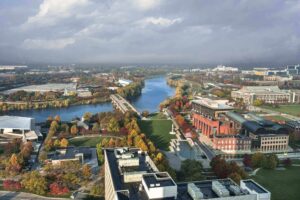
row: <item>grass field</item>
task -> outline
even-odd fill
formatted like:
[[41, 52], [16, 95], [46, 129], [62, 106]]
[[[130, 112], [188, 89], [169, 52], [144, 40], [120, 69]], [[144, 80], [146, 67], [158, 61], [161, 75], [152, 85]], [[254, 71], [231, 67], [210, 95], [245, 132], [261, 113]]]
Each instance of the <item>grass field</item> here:
[[298, 159], [293, 159], [292, 162], [292, 164], [300, 164], [300, 160]]
[[161, 113], [156, 113], [149, 115], [149, 118], [154, 120], [161, 119], [167, 119], [167, 118], [164, 114], [160, 112]]
[[274, 115], [276, 116], [269, 116], [263, 117], [269, 120], [283, 121], [287, 121], [288, 119], [284, 117], [279, 115]]
[[281, 171], [277, 170], [267, 170], [261, 169], [258, 173], [254, 178], [255, 182], [256, 181], [263, 186], [268, 190], [271, 192], [271, 199], [274, 200], [299, 200], [300, 198], [300, 192], [299, 188], [300, 180], [300, 167], [290, 167], [285, 170]]
[[170, 140], [175, 137], [174, 135], [170, 135], [169, 133], [171, 130], [172, 125], [172, 121], [170, 120], [142, 120], [138, 122], [141, 129], [141, 131], [147, 135], [147, 137], [153, 141], [156, 147], [162, 150], [168, 150]]
[[286, 113], [291, 115], [298, 116], [300, 113], [300, 108], [299, 104], [291, 104], [287, 105], [279, 105], [278, 109], [271, 106], [265, 106], [265, 105], [261, 107], [271, 110], [272, 110], [283, 113]]
[[97, 145], [100, 141], [101, 143], [102, 137], [98, 136], [99, 137], [90, 137], [80, 138], [70, 139], [69, 141], [69, 145], [72, 146], [81, 146], [96, 147], [96, 143]]

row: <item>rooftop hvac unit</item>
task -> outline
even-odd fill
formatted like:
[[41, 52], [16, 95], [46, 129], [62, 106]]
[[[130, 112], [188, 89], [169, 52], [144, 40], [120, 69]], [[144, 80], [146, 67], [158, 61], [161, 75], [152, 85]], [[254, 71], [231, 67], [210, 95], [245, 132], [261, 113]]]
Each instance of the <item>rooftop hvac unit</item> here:
[[212, 181], [212, 190], [220, 197], [225, 197], [229, 196], [229, 192], [224, 185], [223, 185], [218, 181]]
[[189, 183], [187, 187], [188, 187], [188, 193], [191, 197], [194, 200], [199, 200], [203, 198], [204, 196], [200, 189], [193, 183]]
[[122, 159], [126, 159], [134, 157], [135, 156], [131, 153], [124, 153], [126, 154], [122, 154], [121, 157]]
[[230, 185], [229, 190], [236, 195], [240, 195], [241, 193], [241, 191], [239, 187], [235, 185]]

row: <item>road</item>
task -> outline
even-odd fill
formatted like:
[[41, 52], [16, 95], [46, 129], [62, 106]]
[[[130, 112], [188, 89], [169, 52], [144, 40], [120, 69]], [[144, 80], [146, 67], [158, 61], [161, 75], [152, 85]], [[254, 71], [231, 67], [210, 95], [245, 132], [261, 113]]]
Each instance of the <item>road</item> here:
[[195, 141], [199, 146], [205, 154], [209, 160], [212, 160], [213, 157], [215, 157], [214, 151], [213, 153], [206, 145], [202, 144], [199, 140], [195, 140]]
[[0, 199], [3, 200], [66, 200], [66, 198], [58, 198], [44, 197], [37, 195], [28, 193], [20, 192], [4, 191], [0, 191]]
[[[206, 155], [209, 160], [211, 160], [214, 156], [215, 158], [215, 153], [208, 148], [207, 146], [202, 143], [197, 139], [193, 142], [197, 142], [195, 143], [201, 148], [203, 153]], [[180, 127], [177, 122], [172, 115], [171, 111], [168, 108], [167, 113], [172, 120], [173, 123], [175, 127], [176, 132], [181, 135], [185, 138], [184, 134], [181, 133]]]

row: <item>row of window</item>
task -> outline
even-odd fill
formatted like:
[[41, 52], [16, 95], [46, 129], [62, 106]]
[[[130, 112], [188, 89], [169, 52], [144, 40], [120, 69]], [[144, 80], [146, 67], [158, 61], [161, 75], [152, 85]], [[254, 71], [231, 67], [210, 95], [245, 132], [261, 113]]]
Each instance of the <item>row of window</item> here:
[[232, 145], [234, 146], [229, 145], [221, 146], [223, 145], [218, 146], [217, 144], [216, 149], [227, 150], [248, 150], [250, 149], [250, 145], [236, 146]]
[[266, 142], [262, 142], [262, 144], [287, 144], [287, 141], [275, 141], [271, 142], [273, 141], [270, 141]]
[[282, 136], [280, 137], [263, 137], [260, 139], [264, 140], [268, 140], [266, 141], [271, 140], [287, 140], [287, 136]]
[[217, 141], [217, 144], [239, 144], [237, 145], [242, 144], [250, 144], [251, 142], [252, 141], [237, 140], [220, 140], [222, 141]]

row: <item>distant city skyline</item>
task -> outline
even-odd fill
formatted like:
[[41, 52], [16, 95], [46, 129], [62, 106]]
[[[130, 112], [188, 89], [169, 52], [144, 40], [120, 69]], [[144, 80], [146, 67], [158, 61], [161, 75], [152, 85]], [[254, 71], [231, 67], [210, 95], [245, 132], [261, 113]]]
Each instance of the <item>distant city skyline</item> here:
[[1, 0], [0, 5], [0, 24], [2, 28], [0, 39], [0, 64], [61, 63], [76, 63], [157, 64], [166, 64], [173, 65], [188, 64], [214, 66], [219, 64], [235, 66], [241, 65], [246, 66], [254, 65], [275, 66], [300, 63], [300, 0], [240, 0], [217, 1], [191, 0], [184, 1], [178, 0], [104, 0], [100, 1], [92, 0], [40, 0], [32, 1], [10, 0]]

